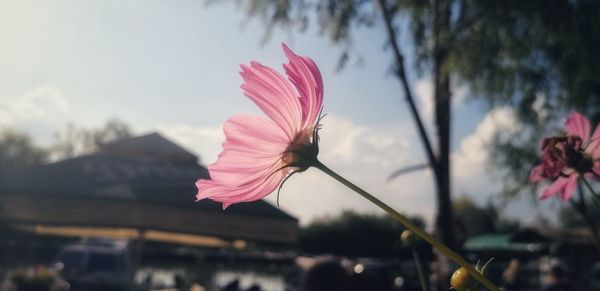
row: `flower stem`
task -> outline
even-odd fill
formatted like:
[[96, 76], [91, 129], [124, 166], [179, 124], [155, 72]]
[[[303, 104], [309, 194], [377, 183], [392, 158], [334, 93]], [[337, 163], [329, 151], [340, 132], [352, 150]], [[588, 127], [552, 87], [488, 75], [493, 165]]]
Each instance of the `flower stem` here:
[[497, 287], [480, 273], [469, 263], [453, 251], [440, 242], [432, 236], [424, 231], [412, 222], [406, 217], [372, 195], [355, 185], [324, 165], [320, 161], [316, 160], [313, 166], [319, 169], [333, 178], [346, 186], [385, 211], [405, 227], [436, 248], [447, 256], [456, 263], [466, 269], [470, 274], [472, 276], [489, 290], [495, 291], [499, 291], [498, 287]]
[[415, 262], [417, 272], [421, 286], [422, 290], [424, 291], [428, 291], [428, 285], [425, 276], [424, 271], [422, 267], [418, 253], [415, 247], [413, 246], [412, 248], [411, 246], [413, 258]]
[[600, 207], [600, 197], [594, 190], [588, 180], [583, 177], [581, 177], [581, 179], [588, 189], [592, 194], [593, 201], [595, 202], [596, 206]]

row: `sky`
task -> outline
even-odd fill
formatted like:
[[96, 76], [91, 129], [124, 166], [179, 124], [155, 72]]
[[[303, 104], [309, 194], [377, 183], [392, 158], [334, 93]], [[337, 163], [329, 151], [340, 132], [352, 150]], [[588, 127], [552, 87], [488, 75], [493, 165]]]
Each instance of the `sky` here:
[[[201, 0], [162, 1], [154, 0], [123, 0], [79, 1], [75, 0], [35, 1], [0, 0], [0, 106], [0, 128], [14, 128], [31, 134], [40, 146], [52, 143], [55, 133], [72, 123], [80, 127], [98, 127], [113, 117], [127, 122], [139, 134], [157, 131], [200, 156], [202, 164], [207, 165], [215, 161], [223, 139], [221, 124], [230, 116], [245, 113], [262, 114], [256, 106], [243, 95], [240, 89], [239, 65], [255, 60], [284, 72], [281, 65], [287, 61], [280, 44], [285, 41], [297, 54], [309, 56], [318, 64], [324, 79], [326, 117], [323, 121], [320, 159], [330, 167], [403, 213], [420, 215], [431, 221], [435, 211], [433, 180], [428, 170], [406, 175], [387, 183], [386, 178], [396, 169], [425, 162], [425, 157], [397, 79], [388, 72], [392, 53], [384, 49], [385, 30], [378, 24], [372, 29], [358, 31], [354, 37], [354, 51], [364, 59], [363, 65], [351, 64], [339, 73], [336, 68], [341, 49], [319, 34], [314, 27], [302, 34], [276, 30], [267, 43], [262, 42], [265, 30], [263, 22], [249, 19], [234, 1], [209, 5]], [[499, 188], [500, 178], [488, 163], [488, 145], [495, 132], [520, 130], [510, 108], [497, 108], [489, 112], [469, 94], [468, 88], [455, 88], [452, 155], [454, 196], [468, 195], [481, 204], [489, 201]], [[289, 180], [281, 191], [280, 208], [299, 218], [303, 225], [317, 218], [335, 215], [345, 209], [373, 213], [381, 211], [314, 168]], [[410, 82], [430, 134], [435, 133], [431, 123], [433, 108], [431, 82], [429, 76], [419, 76], [410, 70]], [[505, 216], [530, 221], [538, 215], [548, 215], [558, 204], [552, 201], [543, 202], [541, 208], [534, 208], [531, 199], [523, 198], [505, 208]], [[409, 55], [410, 43], [403, 36], [401, 46]], [[274, 203], [275, 194], [266, 199]], [[190, 193], [191, 204], [196, 193]]]

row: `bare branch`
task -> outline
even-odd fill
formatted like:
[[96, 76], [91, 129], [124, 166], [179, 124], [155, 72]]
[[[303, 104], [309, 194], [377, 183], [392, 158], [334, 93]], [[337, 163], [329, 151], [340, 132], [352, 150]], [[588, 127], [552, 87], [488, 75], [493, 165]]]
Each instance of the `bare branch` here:
[[402, 175], [421, 170], [429, 168], [431, 166], [428, 164], [421, 164], [417, 165], [414, 165], [402, 168], [397, 170], [390, 175], [386, 180], [386, 182], [390, 182], [395, 179]]
[[392, 18], [388, 9], [385, 4], [384, 0], [377, 0], [377, 3], [381, 9], [389, 40], [394, 53], [396, 64], [396, 74], [400, 80], [412, 115], [415, 122], [429, 161], [429, 164], [437, 171], [437, 159], [432, 148], [431, 143], [424, 126], [420, 115], [416, 107], [414, 99], [407, 78], [404, 65], [404, 58], [397, 43], [396, 33], [392, 23]]

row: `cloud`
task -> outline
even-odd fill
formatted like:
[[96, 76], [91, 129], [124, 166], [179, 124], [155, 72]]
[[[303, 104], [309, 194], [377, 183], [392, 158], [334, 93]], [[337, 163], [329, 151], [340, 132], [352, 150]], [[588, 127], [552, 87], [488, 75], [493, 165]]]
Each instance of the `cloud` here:
[[[427, 171], [410, 174], [390, 183], [386, 182], [387, 177], [396, 169], [419, 161], [422, 157], [414, 152], [421, 150], [418, 143], [412, 143], [416, 140], [412, 130], [403, 130], [412, 124], [404, 126], [397, 124], [386, 126], [372, 126], [360, 125], [338, 116], [328, 115], [323, 122], [319, 159], [333, 170], [398, 210], [412, 215], [432, 213], [433, 197], [430, 190], [430, 177]], [[350, 209], [361, 212], [382, 213], [382, 211], [363, 198], [330, 177], [316, 169], [311, 169], [287, 181], [281, 192], [280, 202], [282, 208], [297, 216], [305, 223], [315, 218], [339, 213], [343, 209]], [[276, 195], [271, 195], [267, 200], [276, 201]]]
[[[430, 178], [427, 172], [411, 174], [410, 179], [387, 183], [386, 178], [397, 168], [415, 163], [421, 157], [413, 153], [421, 149], [413, 144], [412, 130], [401, 130], [408, 127], [399, 125], [381, 126], [367, 126], [357, 124], [347, 119], [330, 114], [323, 121], [323, 128], [320, 133], [321, 137], [319, 158], [328, 166], [374, 195], [396, 207], [400, 211], [412, 214], [425, 213], [432, 213], [433, 197], [429, 194], [423, 197], [422, 192], [430, 193]], [[379, 209], [338, 182], [316, 169], [310, 169], [288, 180], [281, 191], [280, 202], [281, 208], [297, 217], [305, 224], [318, 217], [338, 214], [340, 210], [347, 209], [364, 212], [381, 213]], [[157, 130], [162, 134], [201, 156], [204, 165], [214, 162], [221, 148], [224, 137], [220, 126], [160, 125]], [[277, 198], [277, 194], [273, 193], [266, 199], [275, 205]], [[407, 183], [412, 184], [408, 188]]]
[[[436, 211], [435, 189], [431, 171], [426, 169], [401, 176], [390, 182], [386, 182], [387, 177], [397, 169], [425, 162], [421, 145], [414, 132], [412, 123], [371, 126], [357, 124], [350, 120], [329, 114], [323, 121], [323, 128], [320, 133], [321, 138], [319, 159], [333, 170], [401, 212], [424, 217], [431, 225]], [[500, 183], [488, 172], [489, 155], [488, 146], [497, 132], [513, 133], [520, 128], [512, 110], [508, 108], [499, 108], [491, 111], [484, 117], [472, 133], [460, 141], [459, 146], [452, 154], [453, 170], [453, 193], [455, 197], [464, 194], [469, 194], [479, 203], [485, 203], [499, 188]], [[299, 218], [303, 225], [319, 217], [337, 215], [341, 210], [348, 209], [360, 212], [375, 213], [382, 213], [382, 211], [329, 176], [313, 168], [288, 180], [281, 190], [279, 200], [281, 209]], [[158, 127], [159, 132], [201, 156], [203, 164], [207, 165], [215, 161], [224, 139], [221, 126], [162, 125]], [[275, 205], [278, 193], [274, 193], [265, 198]]]
[[433, 121], [434, 106], [433, 93], [433, 85], [432, 80], [428, 79], [422, 79], [418, 80], [414, 88], [415, 92], [418, 102], [418, 106], [420, 106], [420, 112], [424, 120], [427, 120], [427, 124], [428, 123]]
[[[433, 96], [434, 92], [433, 85], [433, 81], [430, 79], [421, 79], [416, 82], [414, 88], [414, 92], [419, 110], [422, 117], [425, 121], [425, 123], [430, 123], [434, 122], [434, 116], [435, 104]], [[452, 85], [452, 101], [453, 109], [456, 109], [463, 105], [469, 93], [468, 87], [464, 85]]]
[[17, 126], [21, 123], [34, 122], [54, 122], [59, 120], [63, 120], [64, 116], [70, 112], [71, 107], [69, 101], [56, 86], [44, 86], [31, 91], [19, 96], [6, 96], [0, 97], [0, 126]]
[[221, 126], [201, 126], [179, 125], [160, 125], [157, 129], [160, 133], [198, 155], [199, 155], [201, 164], [207, 165], [216, 161], [217, 156], [221, 150], [221, 146], [220, 146], [224, 139]]
[[453, 168], [454, 194], [469, 194], [477, 201], [481, 203], [487, 202], [491, 194], [496, 193], [499, 189], [500, 183], [495, 176], [490, 173], [490, 154], [494, 154], [490, 151], [491, 144], [496, 134], [510, 134], [514, 133], [520, 129], [520, 125], [512, 109], [504, 107], [494, 109], [487, 113], [471, 135], [469, 135], [462, 139], [458, 148], [452, 155]]

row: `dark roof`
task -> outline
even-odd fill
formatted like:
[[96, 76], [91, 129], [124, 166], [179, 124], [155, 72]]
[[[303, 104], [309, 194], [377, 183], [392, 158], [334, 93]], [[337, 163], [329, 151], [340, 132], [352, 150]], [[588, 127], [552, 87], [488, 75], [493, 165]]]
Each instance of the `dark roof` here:
[[[197, 179], [209, 177], [207, 169], [197, 163], [198, 157], [156, 133], [121, 140], [108, 145], [96, 153], [39, 166], [22, 172], [12, 173], [0, 180], [0, 195], [3, 192], [30, 195], [86, 197], [100, 199], [122, 199], [161, 204], [186, 208], [192, 208], [202, 211], [214, 211], [223, 212], [221, 204], [209, 200], [195, 201], [196, 188], [194, 183]], [[261, 200], [256, 202], [235, 204], [228, 208], [225, 212], [275, 218], [295, 221], [295, 218], [266, 202]]]
[[118, 140], [103, 147], [99, 152], [99, 154], [135, 158], [148, 159], [188, 163], [197, 163], [198, 157], [176, 144], [166, 139], [157, 133], [151, 133], [146, 135]]
[[514, 233], [508, 233], [504, 234], [500, 233], [484, 234], [473, 237], [467, 240], [464, 245], [464, 249], [470, 251], [482, 251], [486, 250], [505, 251], [537, 252], [546, 249], [550, 243], [549, 239], [541, 235], [537, 231], [530, 229], [523, 229]]

